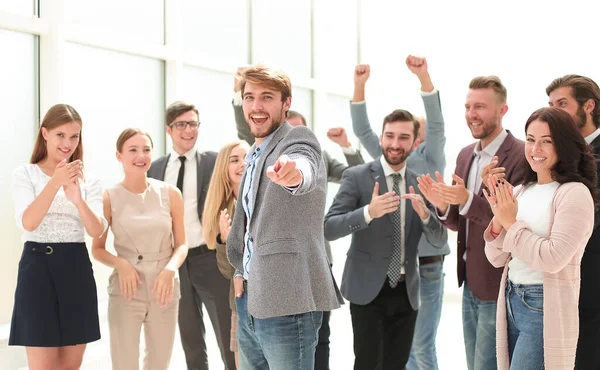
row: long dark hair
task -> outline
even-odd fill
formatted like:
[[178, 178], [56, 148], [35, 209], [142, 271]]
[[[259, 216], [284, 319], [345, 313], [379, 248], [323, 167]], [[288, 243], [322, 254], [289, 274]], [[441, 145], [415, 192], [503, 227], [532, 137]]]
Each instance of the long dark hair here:
[[[529, 118], [526, 123], [525, 128], [525, 133], [532, 122], [538, 120], [547, 123], [549, 128], [557, 158], [557, 161], [551, 170], [551, 175], [554, 180], [561, 184], [569, 182], [579, 182], [585, 185], [589, 190], [593, 198], [596, 205], [598, 205], [600, 200], [600, 191], [597, 187], [598, 177], [596, 160], [589, 146], [579, 131], [573, 118], [567, 113], [561, 109], [547, 107], [536, 110]], [[525, 173], [524, 186], [537, 182], [537, 174], [528, 166]]]

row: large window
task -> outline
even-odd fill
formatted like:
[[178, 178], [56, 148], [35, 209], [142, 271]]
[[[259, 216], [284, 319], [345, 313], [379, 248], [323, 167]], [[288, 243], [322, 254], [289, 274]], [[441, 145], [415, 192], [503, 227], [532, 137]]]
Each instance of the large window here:
[[184, 0], [182, 4], [182, 17], [181, 30], [183, 34], [183, 45], [187, 51], [197, 54], [206, 64], [219, 66], [223, 68], [228, 68], [233, 71], [235, 67], [248, 63], [248, 0], [232, 0], [210, 1]]
[[0, 156], [3, 162], [0, 174], [0, 183], [3, 187], [0, 193], [0, 209], [4, 210], [0, 215], [0, 230], [5, 248], [0, 249], [0, 258], [4, 262], [0, 271], [0, 280], [6, 283], [0, 284], [0, 296], [4, 302], [12, 303], [0, 305], [0, 323], [10, 320], [17, 270], [17, 263], [22, 249], [20, 237], [21, 233], [17, 228], [14, 216], [11, 187], [12, 171], [19, 165], [29, 161], [38, 127], [37, 92], [37, 72], [36, 51], [37, 37], [32, 35], [8, 31], [0, 29], [0, 50], [10, 50], [10, 57], [2, 58], [0, 73], [0, 110], [2, 114], [2, 145], [0, 145]]
[[88, 36], [94, 39], [98, 38], [152, 44], [164, 44], [164, 20], [165, 16], [163, 0], [105, 0], [101, 1], [91, 0], [64, 0], [65, 18], [66, 23], [74, 36]]
[[197, 146], [201, 150], [211, 150], [218, 151], [224, 143], [238, 139], [237, 137], [232, 105], [233, 91], [233, 74], [218, 73], [198, 68], [186, 66], [184, 69], [184, 79], [185, 83], [182, 87], [182, 96], [184, 100], [195, 105], [199, 112], [199, 117], [201, 123]]
[[254, 63], [262, 62], [283, 69], [292, 79], [296, 77], [307, 78], [312, 76], [312, 64], [311, 11], [311, 1], [285, 0], [276, 1], [264, 0], [253, 0], [252, 27], [253, 36], [252, 45], [252, 54]]
[[35, 10], [35, 2], [31, 0], [30, 1], [22, 0], [0, 0], [0, 11], [21, 15], [29, 16], [34, 14]]

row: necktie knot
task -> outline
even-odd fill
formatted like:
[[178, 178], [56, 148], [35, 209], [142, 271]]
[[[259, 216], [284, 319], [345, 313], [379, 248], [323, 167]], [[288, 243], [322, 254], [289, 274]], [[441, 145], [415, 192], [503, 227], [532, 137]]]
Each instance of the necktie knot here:
[[179, 159], [181, 163], [185, 162], [186, 158], [185, 156], [179, 156], [178, 159]]
[[394, 183], [394, 185], [400, 184], [399, 183], [402, 177], [401, 174], [396, 173], [391, 175]]

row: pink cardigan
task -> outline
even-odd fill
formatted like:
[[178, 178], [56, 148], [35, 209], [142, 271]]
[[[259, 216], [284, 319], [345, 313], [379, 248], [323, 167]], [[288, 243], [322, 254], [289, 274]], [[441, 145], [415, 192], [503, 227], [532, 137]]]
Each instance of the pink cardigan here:
[[[509, 370], [508, 340], [505, 293], [508, 265], [512, 255], [527, 263], [532, 268], [544, 271], [543, 285], [544, 361], [546, 370], [573, 370], [579, 331], [578, 306], [580, 283], [580, 263], [587, 242], [593, 230], [594, 218], [594, 203], [589, 191], [582, 183], [573, 182], [560, 185], [555, 192], [550, 209], [550, 231], [548, 239], [541, 237], [532, 232], [524, 221], [518, 221], [507, 231], [503, 230], [496, 239], [490, 234], [491, 222], [484, 234], [486, 255], [491, 264], [496, 267], [504, 267], [497, 305], [496, 341], [498, 370]], [[523, 188], [520, 186], [514, 189], [516, 194]]]

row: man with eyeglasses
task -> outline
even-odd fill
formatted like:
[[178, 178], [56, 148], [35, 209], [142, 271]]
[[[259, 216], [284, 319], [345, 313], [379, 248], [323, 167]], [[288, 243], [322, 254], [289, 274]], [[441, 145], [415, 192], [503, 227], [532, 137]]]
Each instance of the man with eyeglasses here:
[[188, 369], [201, 370], [208, 370], [208, 359], [202, 309], [204, 305], [210, 317], [226, 370], [236, 369], [233, 352], [229, 350], [231, 323], [231, 311], [229, 305], [229, 282], [218, 270], [215, 250], [208, 249], [202, 234], [201, 222], [205, 199], [217, 156], [217, 152], [196, 150], [195, 146], [198, 136], [200, 122], [198, 112], [194, 105], [179, 101], [170, 105], [166, 112], [166, 132], [171, 138], [173, 146], [171, 153], [154, 161], [147, 176], [176, 185], [182, 192], [184, 201], [186, 230], [189, 248], [188, 256], [179, 270], [181, 297], [179, 307], [179, 329]]

